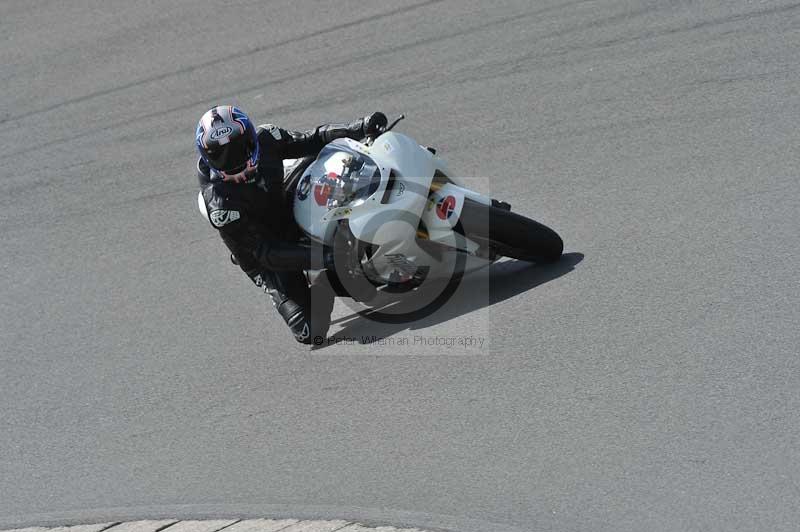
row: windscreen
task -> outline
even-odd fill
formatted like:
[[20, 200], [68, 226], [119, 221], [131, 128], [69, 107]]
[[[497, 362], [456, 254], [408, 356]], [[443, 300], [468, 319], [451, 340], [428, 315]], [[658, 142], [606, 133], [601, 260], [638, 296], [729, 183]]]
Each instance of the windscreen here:
[[381, 179], [380, 170], [375, 162], [369, 157], [341, 144], [332, 144], [325, 147], [320, 153], [317, 159], [309, 168], [307, 173], [311, 175], [311, 181], [328, 187], [327, 204], [329, 208], [339, 207], [360, 202], [372, 195], [378, 189]]

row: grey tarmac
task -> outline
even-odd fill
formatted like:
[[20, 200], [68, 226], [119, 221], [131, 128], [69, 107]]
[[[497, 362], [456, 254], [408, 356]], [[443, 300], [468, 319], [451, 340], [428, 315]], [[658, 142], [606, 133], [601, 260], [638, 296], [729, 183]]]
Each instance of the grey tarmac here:
[[[331, 519], [451, 531], [795, 531], [800, 520], [800, 230], [800, 5], [790, 1], [521, 0], [263, 1], [2, 0], [0, 4], [0, 378], [0, 529], [153, 519], [295, 518], [305, 520]], [[193, 133], [198, 119], [212, 104], [236, 103], [259, 122], [298, 128], [354, 119], [376, 110], [408, 116], [396, 129], [433, 148], [471, 185], [560, 232], [567, 248], [563, 261], [548, 268], [505, 261], [469, 278], [443, 309], [417, 323], [376, 324], [337, 301], [330, 338], [313, 351], [296, 344], [262, 293], [231, 264], [222, 242], [197, 211]]]

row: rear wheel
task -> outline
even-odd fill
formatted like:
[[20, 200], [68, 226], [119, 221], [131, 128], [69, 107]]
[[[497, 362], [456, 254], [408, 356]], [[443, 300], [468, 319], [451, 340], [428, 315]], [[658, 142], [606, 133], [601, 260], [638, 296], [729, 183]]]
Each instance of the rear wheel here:
[[462, 234], [480, 244], [496, 254], [530, 262], [549, 263], [557, 261], [563, 252], [563, 241], [557, 233], [545, 225], [497, 206], [490, 206], [465, 198], [459, 222]]

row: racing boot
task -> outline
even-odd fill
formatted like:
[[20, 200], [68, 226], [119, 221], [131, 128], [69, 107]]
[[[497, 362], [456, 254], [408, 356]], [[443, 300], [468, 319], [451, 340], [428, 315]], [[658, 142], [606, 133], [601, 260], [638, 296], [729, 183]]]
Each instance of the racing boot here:
[[284, 320], [297, 341], [303, 343], [310, 344], [312, 337], [310, 324], [307, 318], [305, 310], [301, 305], [289, 297], [284, 293], [273, 289], [268, 292], [277, 311]]
[[263, 276], [259, 276], [256, 284], [260, 281], [266, 293], [270, 296], [272, 303], [291, 331], [297, 341], [308, 345], [312, 340], [311, 327], [306, 310], [299, 300], [305, 303], [309, 296], [307, 284], [303, 275], [283, 274], [275, 272], [264, 272]]

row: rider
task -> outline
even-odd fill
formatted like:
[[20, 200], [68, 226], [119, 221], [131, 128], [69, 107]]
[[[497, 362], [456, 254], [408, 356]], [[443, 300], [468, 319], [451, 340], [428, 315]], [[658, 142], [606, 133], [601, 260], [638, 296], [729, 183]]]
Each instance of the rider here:
[[316, 155], [329, 141], [344, 137], [359, 139], [380, 132], [387, 124], [386, 116], [379, 111], [349, 124], [327, 124], [305, 132], [289, 131], [270, 124], [255, 127], [246, 114], [234, 106], [214, 106], [201, 117], [196, 130], [196, 145], [200, 155], [197, 168], [201, 191], [199, 201], [200, 208], [231, 251], [231, 260], [271, 296], [273, 304], [299, 342], [309, 344], [316, 337], [325, 335], [329, 327], [334, 295], [325, 275], [318, 275], [309, 286], [304, 270], [333, 266], [331, 254], [298, 243], [299, 232], [293, 218], [283, 187], [284, 172], [282, 160]]

